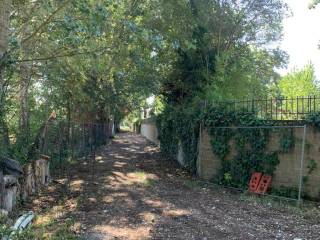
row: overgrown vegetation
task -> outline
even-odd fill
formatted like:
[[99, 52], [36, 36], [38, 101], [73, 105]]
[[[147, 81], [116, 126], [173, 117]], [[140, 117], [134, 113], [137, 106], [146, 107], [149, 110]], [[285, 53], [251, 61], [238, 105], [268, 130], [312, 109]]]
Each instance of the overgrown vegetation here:
[[[314, 68], [310, 65], [300, 71], [294, 71], [283, 78], [275, 71], [287, 63], [287, 54], [275, 47], [282, 35], [282, 21], [287, 12], [287, 7], [283, 0], [240, 0], [236, 1], [180, 0], [173, 1], [161, 0], [138, 1], [134, 0], [117, 1], [113, 0], [62, 0], [58, 1], [50, 0], [1, 0], [0, 6], [0, 157], [7, 156], [26, 164], [33, 160], [39, 152], [39, 145], [48, 145], [44, 152], [56, 160], [52, 164], [66, 165], [75, 158], [88, 155], [93, 148], [106, 142], [96, 142], [98, 129], [84, 127], [89, 123], [104, 125], [114, 122], [117, 130], [121, 121], [126, 118], [124, 124], [128, 127], [134, 122], [141, 122], [141, 108], [147, 108], [146, 99], [151, 96], [156, 98], [151, 115], [157, 115], [162, 152], [174, 159], [182, 148], [185, 166], [195, 174], [200, 125], [204, 124], [210, 131], [214, 151], [224, 164], [218, 181], [234, 186], [244, 186], [253, 170], [272, 174], [278, 162], [277, 152], [266, 153], [269, 131], [260, 129], [236, 130], [217, 129], [216, 127], [238, 125], [255, 126], [262, 123], [250, 112], [235, 113], [204, 106], [204, 102], [232, 98], [243, 98], [277, 96], [288, 97], [296, 95], [316, 94], [319, 90], [315, 85]], [[281, 136], [281, 151], [287, 151], [295, 145], [292, 132], [283, 132]], [[47, 144], [43, 140], [43, 130], [48, 128], [44, 124], [53, 110], [59, 116], [47, 136]], [[229, 141], [236, 141], [237, 155], [230, 161], [225, 161], [230, 153]], [[316, 114], [307, 119], [320, 129], [320, 121]], [[293, 86], [304, 86], [298, 92]], [[310, 171], [315, 167], [311, 160], [310, 166]], [[318, 4], [315, 0], [312, 7]]]
[[[176, 30], [174, 33], [176, 38], [174, 51], [178, 55], [172, 65], [172, 70], [162, 85], [161, 90], [165, 107], [163, 111], [158, 117], [158, 124], [162, 151], [169, 156], [176, 158], [180, 146], [182, 147], [186, 166], [194, 173], [196, 162], [198, 138], [204, 99], [218, 99], [233, 96], [241, 97], [259, 95], [267, 92], [268, 85], [272, 85], [272, 79], [280, 78], [274, 71], [275, 66], [282, 66], [286, 58], [285, 54], [278, 49], [268, 50], [264, 47], [265, 43], [276, 41], [281, 31], [281, 26], [278, 21], [282, 18], [286, 8], [281, 1], [259, 1], [249, 4], [245, 1], [241, 1], [235, 4], [231, 1], [227, 1], [223, 4], [216, 1], [191, 1], [185, 5], [179, 2], [179, 12], [175, 6], [170, 11], [174, 16], [180, 16], [183, 12], [188, 17], [181, 26], [175, 25], [178, 20], [174, 18], [168, 26]], [[188, 23], [187, 41], [180, 41], [183, 35], [179, 34]], [[261, 66], [258, 70], [249, 67], [254, 65]], [[259, 15], [259, 20], [251, 17]], [[218, 25], [220, 29], [211, 28]], [[248, 24], [253, 20], [256, 24]], [[258, 34], [261, 30], [262, 34]]]
[[[185, 164], [191, 171], [195, 173], [197, 152], [198, 134], [201, 123], [208, 129], [211, 136], [211, 144], [214, 152], [222, 161], [222, 170], [214, 181], [237, 187], [246, 187], [252, 172], [257, 171], [273, 175], [279, 163], [279, 154], [288, 152], [295, 147], [296, 141], [293, 128], [280, 130], [256, 128], [229, 129], [218, 127], [251, 126], [272, 126], [272, 122], [262, 121], [255, 113], [243, 111], [227, 111], [222, 108], [211, 107], [210, 102], [221, 99], [251, 97], [265, 98], [271, 96], [283, 99], [299, 96], [318, 95], [319, 89], [316, 83], [314, 68], [311, 64], [306, 65], [303, 69], [294, 71], [281, 78], [273, 69], [283, 66], [286, 61], [286, 55], [277, 49], [272, 50], [264, 48], [264, 44], [278, 41], [281, 31], [281, 25], [277, 25], [276, 19], [282, 18], [286, 8], [281, 2], [271, 1], [270, 5], [264, 1], [258, 1], [260, 10], [254, 6], [248, 14], [241, 4], [235, 6], [230, 2], [220, 5], [216, 2], [190, 1], [190, 8], [191, 12], [189, 21], [194, 22], [189, 38], [191, 42], [185, 46], [177, 44], [176, 49], [178, 55], [171, 72], [161, 88], [161, 92], [164, 97], [164, 110], [158, 117], [158, 125], [162, 152], [176, 159], [181, 145], [184, 152]], [[251, 14], [261, 15], [261, 21], [268, 27], [264, 28], [259, 24], [247, 26], [252, 31], [247, 35], [245, 31], [236, 36], [232, 40], [228, 40], [228, 30], [242, 27], [237, 24], [245, 19], [250, 19]], [[269, 151], [269, 135], [276, 131], [279, 137], [278, 149]], [[215, 26], [218, 20], [222, 32], [218, 33], [209, 26]], [[288, 111], [300, 111], [298, 100]], [[211, 18], [204, 18], [210, 9], [216, 10]], [[249, 40], [256, 33], [261, 31], [263, 33]], [[261, 9], [268, 9], [268, 18], [265, 14]], [[231, 142], [233, 142], [236, 149], [230, 149]], [[235, 9], [241, 9], [241, 17]], [[209, 107], [205, 107], [205, 101], [209, 103]], [[232, 19], [240, 19], [238, 23]]]
[[[194, 174], [196, 170], [196, 164], [198, 153], [199, 131], [200, 125], [208, 130], [211, 138], [211, 144], [213, 152], [221, 161], [221, 168], [217, 176], [211, 181], [224, 185], [246, 189], [250, 178], [253, 172], [260, 172], [273, 176], [279, 163], [279, 154], [288, 153], [294, 148], [297, 140], [295, 136], [293, 128], [272, 128], [276, 122], [263, 120], [259, 119], [254, 112], [242, 111], [228, 111], [223, 108], [214, 106], [210, 106], [204, 107], [199, 105], [192, 108], [179, 108], [180, 106], [171, 109], [167, 108], [162, 114], [158, 116], [158, 125], [162, 152], [176, 160], [178, 156], [179, 147], [180, 145], [184, 153], [184, 159], [186, 167]], [[273, 193], [281, 196], [292, 197], [297, 197], [297, 188], [282, 187], [277, 189], [272, 189]], [[314, 160], [309, 159], [308, 164], [308, 175], [304, 177], [305, 184], [309, 176], [314, 171], [317, 166]], [[270, 142], [272, 135], [273, 137], [272, 142]]]
[[[206, 111], [204, 119], [205, 125], [208, 130], [211, 137], [211, 143], [214, 154], [221, 160], [222, 166], [221, 171], [214, 181], [227, 185], [238, 187], [246, 187], [253, 172], [262, 172], [266, 174], [273, 175], [276, 168], [279, 163], [277, 151], [268, 151], [267, 147], [269, 143], [269, 136], [272, 131], [272, 128], [242, 128], [241, 126], [247, 127], [268, 126], [268, 124], [264, 121], [259, 120], [254, 113], [248, 112], [227, 112], [222, 109], [213, 108]], [[231, 150], [231, 144], [236, 148]], [[234, 127], [239, 127], [241, 128], [233, 128]]]
[[51, 223], [44, 225], [36, 225], [30, 226], [24, 230], [20, 231], [15, 231], [14, 234], [10, 226], [14, 223], [8, 217], [4, 216], [0, 216], [1, 217], [0, 224], [0, 235], [1, 239], [6, 239], [10, 234], [10, 239], [15, 240], [36, 240], [34, 239], [41, 240], [49, 239], [56, 240], [84, 240], [84, 238], [76, 235], [72, 230], [74, 223], [72, 219], [68, 219], [63, 223]]
[[161, 143], [161, 151], [169, 157], [175, 159], [176, 159], [178, 155], [179, 148], [180, 146], [184, 154], [183, 158], [185, 167], [189, 169], [191, 173], [195, 173], [196, 169], [197, 152], [198, 144], [200, 121], [200, 111], [195, 108], [191, 107], [182, 109], [179, 106], [170, 108], [168, 106], [163, 113], [157, 117], [157, 124], [159, 132], [159, 139]]
[[[279, 41], [281, 36], [282, 20], [288, 9], [282, 0], [236, 1], [209, 1], [201, 0], [155, 1], [139, 2], [131, 0], [121, 2], [108, 0], [90, 1], [18, 1], [4, 0], [0, 4], [2, 18], [0, 30], [0, 119], [1, 153], [25, 162], [30, 160], [27, 155], [40, 127], [54, 109], [60, 119], [69, 122], [91, 122], [106, 123], [113, 119], [117, 124], [125, 117], [144, 106], [146, 98], [152, 95], [163, 99], [163, 107], [184, 109], [191, 102], [207, 99], [211, 100], [288, 94], [282, 89], [289, 89], [299, 72], [295, 71], [281, 82], [279, 91], [278, 81], [280, 77], [274, 69], [284, 67], [288, 57], [281, 49], [269, 47]], [[315, 89], [311, 80], [305, 90], [311, 95]], [[312, 76], [312, 66], [308, 66], [301, 74]]]
[[320, 131], [320, 112], [315, 112], [310, 114], [306, 117], [305, 121], [309, 124], [315, 127], [316, 130]]

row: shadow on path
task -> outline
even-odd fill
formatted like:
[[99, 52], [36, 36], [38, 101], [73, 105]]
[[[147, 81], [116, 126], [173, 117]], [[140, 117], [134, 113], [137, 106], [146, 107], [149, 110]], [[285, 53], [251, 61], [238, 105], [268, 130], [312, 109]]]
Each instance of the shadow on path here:
[[319, 239], [320, 225], [320, 218], [303, 217], [290, 209], [273, 207], [266, 204], [258, 204], [254, 201], [242, 199], [240, 195], [232, 193], [222, 189], [201, 186], [189, 176], [174, 163], [163, 158], [160, 154], [158, 148], [152, 145], [140, 136], [130, 133], [122, 133], [115, 138], [110, 146], [103, 147], [98, 151], [94, 165], [91, 161], [80, 160], [71, 167], [71, 182], [66, 194], [62, 194], [62, 185], [57, 184], [52, 186], [46, 194], [34, 200], [32, 204], [37, 211], [44, 216], [49, 215], [54, 218], [63, 220], [71, 217], [75, 222], [75, 231], [84, 235], [86, 239], [98, 240], [103, 239], [186, 239], [277, 239], [292, 239], [296, 237], [311, 239]]

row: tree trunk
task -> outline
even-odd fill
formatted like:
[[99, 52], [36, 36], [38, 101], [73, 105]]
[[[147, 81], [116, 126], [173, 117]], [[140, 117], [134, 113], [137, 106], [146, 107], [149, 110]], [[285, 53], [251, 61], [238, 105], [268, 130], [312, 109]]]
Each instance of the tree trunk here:
[[9, 29], [10, 14], [11, 6], [11, 0], [0, 0], [0, 150], [5, 151], [8, 146], [6, 144], [8, 143], [8, 139], [7, 128], [4, 119], [4, 107], [3, 109], [5, 98], [5, 81], [4, 77], [5, 65], [5, 55], [8, 49]]
[[9, 21], [11, 5], [11, 0], [0, 0], [0, 95], [0, 101], [4, 100], [3, 99], [4, 89], [4, 58], [8, 47], [9, 31]]
[[26, 63], [22, 63], [20, 66], [20, 72], [21, 76], [20, 83], [20, 122], [21, 131], [27, 136], [29, 131], [29, 116], [28, 99], [28, 95], [30, 76], [30, 68]]
[[[29, 118], [28, 97], [29, 87], [31, 76], [31, 69], [32, 63], [26, 62], [22, 62], [20, 65], [20, 127], [23, 139], [28, 144], [29, 126]], [[30, 33], [30, 26], [28, 23], [29, 20], [26, 12], [24, 11], [25, 7], [22, 7], [22, 13], [24, 23], [22, 27], [22, 35], [21, 39], [26, 38]], [[30, 54], [30, 41], [21, 41], [21, 55], [23, 59], [27, 59]]]
[[0, 0], [0, 57], [3, 57], [4, 53], [7, 51], [9, 34], [9, 21], [11, 5], [11, 0]]

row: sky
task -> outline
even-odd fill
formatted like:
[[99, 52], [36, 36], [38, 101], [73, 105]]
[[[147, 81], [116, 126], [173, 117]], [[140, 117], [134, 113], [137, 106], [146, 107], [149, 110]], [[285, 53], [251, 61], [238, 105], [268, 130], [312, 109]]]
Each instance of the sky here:
[[294, 67], [301, 68], [309, 62], [311, 61], [314, 65], [316, 73], [317, 79], [320, 80], [320, 50], [318, 46], [320, 43], [320, 5], [316, 9], [310, 10], [308, 7], [310, 0], [285, 0], [291, 10], [292, 15], [284, 20], [283, 25], [284, 23], [284, 33], [283, 40], [280, 47], [284, 50], [289, 54], [289, 61], [288, 68], [280, 71], [281, 75], [291, 71]]

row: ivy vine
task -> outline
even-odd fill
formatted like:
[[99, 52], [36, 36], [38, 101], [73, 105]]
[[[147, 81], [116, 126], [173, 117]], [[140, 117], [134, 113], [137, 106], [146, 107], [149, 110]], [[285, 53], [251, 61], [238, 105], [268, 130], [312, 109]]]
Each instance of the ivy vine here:
[[[265, 128], [259, 128], [259, 126], [274, 126], [274, 122], [259, 119], [255, 113], [247, 111], [227, 111], [223, 108], [207, 107], [204, 111], [200, 111], [198, 107], [174, 106], [167, 107], [157, 118], [157, 122], [161, 151], [169, 157], [175, 159], [177, 158], [180, 143], [184, 154], [184, 161], [187, 167], [192, 173], [196, 173], [196, 165], [200, 123], [203, 123], [211, 138], [210, 142], [211, 144], [213, 153], [221, 160], [221, 169], [212, 181], [225, 185], [243, 188], [246, 188], [249, 180], [253, 172], [262, 172], [266, 174], [273, 175], [279, 163], [279, 154], [287, 153], [295, 147], [296, 142], [294, 129], [290, 128], [283, 129]], [[313, 125], [315, 129], [320, 130], [320, 112], [311, 114], [305, 118], [305, 122]], [[296, 189], [291, 189], [284, 187], [280, 189], [272, 189], [272, 191], [278, 192], [285, 196], [296, 196]], [[275, 138], [270, 137], [271, 133], [276, 133], [278, 137], [278, 149], [270, 150], [269, 146], [274, 143]], [[311, 159], [308, 164], [308, 174], [311, 174], [317, 167], [315, 161]], [[241, 128], [241, 126], [246, 127], [253, 127], [251, 128]]]
[[280, 145], [281, 150], [283, 153], [287, 153], [291, 150], [289, 149], [293, 149], [295, 144], [294, 130], [292, 129], [283, 129], [281, 132]]
[[320, 112], [314, 112], [310, 113], [307, 117], [306, 115], [305, 122], [313, 126], [319, 131], [320, 131]]
[[[222, 184], [237, 187], [246, 187], [252, 173], [258, 171], [272, 176], [279, 162], [278, 155], [279, 151], [268, 151], [267, 148], [269, 141], [269, 133], [274, 130], [271, 128], [236, 128], [240, 126], [250, 127], [261, 126], [268, 126], [272, 124], [258, 119], [254, 113], [245, 111], [237, 112], [232, 112], [217, 108], [212, 108], [204, 113], [204, 118], [205, 125], [208, 130], [211, 137], [211, 143], [214, 154], [220, 159], [222, 164], [220, 173], [214, 180]], [[282, 138], [283, 142], [283, 149], [289, 150], [293, 145], [292, 139], [286, 138], [289, 136], [293, 136], [289, 133], [285, 133]], [[231, 144], [235, 145], [235, 149], [231, 150]]]
[[[247, 111], [227, 111], [221, 108], [209, 107], [202, 112], [197, 107], [171, 106], [166, 108], [157, 118], [157, 122], [161, 151], [170, 158], [176, 159], [178, 154], [179, 144], [181, 144], [184, 155], [184, 161], [187, 167], [192, 173], [196, 173], [196, 165], [200, 123], [203, 122], [211, 137], [211, 144], [213, 152], [221, 161], [221, 170], [213, 181], [237, 187], [246, 187], [252, 173], [256, 171], [271, 175], [273, 175], [279, 163], [279, 153], [287, 153], [294, 148], [295, 144], [294, 130], [290, 128], [277, 130], [279, 137], [279, 149], [271, 151], [268, 147], [271, 132], [276, 130], [272, 128], [236, 128], [240, 126], [250, 127], [267, 126], [273, 126], [275, 123], [259, 119], [255, 113]], [[307, 119], [320, 129], [320, 114], [314, 114]], [[235, 148], [231, 150], [231, 141]]]
[[168, 107], [157, 117], [157, 125], [159, 132], [159, 136], [161, 152], [168, 156], [169, 158], [176, 159], [178, 154], [179, 144], [180, 142], [184, 155], [184, 159], [185, 167], [192, 173], [196, 173], [196, 165], [198, 145], [199, 134], [200, 120], [200, 113], [196, 109], [198, 108], [186, 107]]

